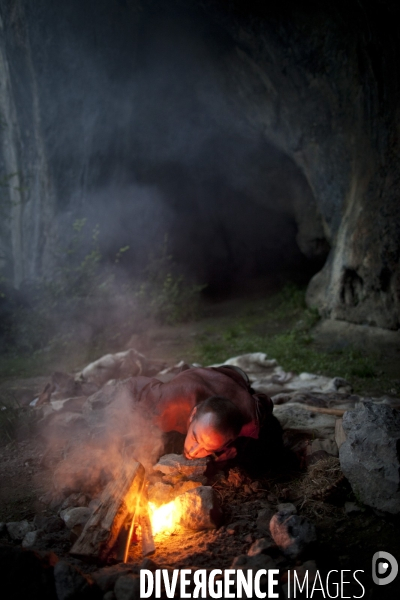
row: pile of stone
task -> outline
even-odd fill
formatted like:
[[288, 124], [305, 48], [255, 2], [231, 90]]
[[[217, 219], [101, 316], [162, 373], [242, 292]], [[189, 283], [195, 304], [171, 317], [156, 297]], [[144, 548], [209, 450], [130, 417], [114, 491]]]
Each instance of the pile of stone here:
[[[92, 569], [90, 573], [83, 573], [88, 569], [77, 560], [60, 558], [52, 552], [40, 552], [40, 546], [33, 544], [35, 551], [26, 542], [36, 526], [36, 542], [47, 533], [71, 531], [77, 524], [77, 507], [61, 511], [62, 517], [36, 518], [35, 522], [9, 523], [3, 527], [14, 541], [20, 543], [24, 535], [22, 546], [0, 546], [0, 556], [6, 569], [4, 585], [8, 582], [7, 577], [16, 597], [29, 589], [29, 597], [53, 598], [59, 600], [78, 598], [113, 600], [123, 600], [139, 598], [139, 575], [141, 569], [155, 570], [160, 567], [154, 561], [147, 558], [138, 564], [124, 564]], [[315, 562], [310, 559], [316, 540], [315, 528], [308, 520], [297, 515], [297, 508], [292, 504], [278, 504], [275, 508], [268, 502], [260, 502], [252, 500], [246, 506], [247, 514], [254, 514], [254, 518], [234, 522], [220, 528], [215, 534], [223, 548], [230, 547], [233, 541], [244, 542], [248, 550], [244, 553], [239, 553], [231, 563], [230, 568], [236, 570], [279, 568], [281, 572], [281, 586], [284, 591], [286, 569], [299, 569], [303, 560], [303, 569], [316, 569]], [[27, 564], [29, 568], [29, 588], [26, 586]], [[79, 523], [82, 524], [85, 511], [81, 511]], [[208, 486], [199, 486], [190, 491], [202, 490]], [[193, 570], [201, 567], [190, 565]], [[164, 462], [171, 462], [169, 458]]]
[[[282, 425], [286, 445], [308, 465], [327, 457], [339, 457], [341, 469], [352, 486], [357, 502], [345, 502], [343, 514], [349, 517], [363, 510], [364, 504], [384, 513], [398, 514], [400, 510], [399, 477], [400, 412], [393, 407], [399, 400], [387, 397], [368, 399], [353, 395], [349, 384], [340, 378], [326, 378], [310, 374], [285, 373], [277, 363], [261, 352], [230, 359], [224, 363], [241, 367], [248, 373], [254, 390], [270, 394], [275, 405], [274, 413]], [[285, 572], [290, 569], [315, 571], [316, 534], [314, 525], [298, 512], [294, 504], [254, 500], [244, 503], [249, 516], [234, 519], [220, 528], [221, 514], [214, 490], [208, 483], [205, 475], [207, 460], [187, 461], [181, 455], [168, 455], [161, 458], [150, 475], [149, 500], [157, 505], [175, 500], [181, 503], [183, 517], [180, 526], [202, 531], [205, 540], [215, 530], [214, 541], [223, 553], [225, 546], [234, 543], [235, 557], [230, 566], [234, 569], [278, 568], [282, 571], [281, 588], [285, 594]], [[43, 553], [52, 550], [64, 557], [95, 508], [97, 491], [112, 474], [112, 457], [99, 453], [97, 458], [105, 467], [94, 476], [90, 468], [92, 458], [84, 453], [73, 466], [73, 477], [67, 479], [65, 465], [54, 473], [55, 498], [52, 508], [58, 508], [58, 516], [37, 517], [32, 521], [0, 524], [0, 536], [14, 547], [0, 551], [5, 563], [32, 564], [32, 581], [39, 580], [52, 588], [60, 600], [76, 596], [121, 600], [138, 597], [139, 568], [157, 568], [156, 564], [146, 558], [138, 567], [126, 564], [94, 570], [89, 576], [80, 571], [81, 564], [73, 559], [61, 560]], [[36, 403], [42, 415], [42, 431], [56, 430], [60, 440], [68, 440], [72, 427], [86, 438], [96, 437], [103, 412], [115, 402], [116, 390], [122, 390], [125, 382], [114, 379], [139, 373], [153, 375], [157, 365], [149, 365], [133, 352], [101, 358], [75, 377], [54, 376], [50, 386]], [[189, 365], [181, 364], [156, 374], [164, 381]], [[345, 413], [342, 420], [330, 413], [333, 409]], [[305, 410], [304, 405], [327, 410], [320, 412]], [[195, 556], [191, 565], [197, 565]]]
[[378, 510], [394, 514], [400, 514], [400, 411], [384, 405], [375, 404], [371, 402], [362, 402], [355, 411], [350, 411], [345, 414], [343, 420], [343, 428], [347, 439], [340, 447], [340, 462], [343, 473], [349, 481], [357, 499], [361, 502]]
[[148, 488], [148, 500], [158, 506], [174, 501], [178, 511], [181, 516], [178, 525], [185, 528], [194, 530], [213, 529], [219, 525], [221, 518], [221, 513], [217, 497], [212, 487], [204, 484], [206, 481], [205, 472], [207, 468], [207, 458], [191, 460], [186, 459], [183, 455], [171, 454], [163, 456], [153, 468], [156, 479]]
[[[377, 418], [367, 426], [366, 437], [375, 441], [368, 444], [352, 439], [351, 428], [361, 414], [385, 414], [383, 420], [391, 431], [389, 446], [394, 448], [397, 438], [390, 424], [398, 413], [394, 406], [400, 405], [399, 399], [389, 397], [375, 398], [365, 398], [352, 394], [350, 384], [339, 377], [329, 378], [308, 373], [296, 374], [284, 371], [274, 359], [269, 359], [265, 353], [253, 353], [230, 358], [224, 364], [241, 367], [248, 375], [254, 390], [270, 394], [274, 403], [274, 413], [283, 428], [285, 445], [297, 455], [304, 466], [330, 456], [339, 457], [339, 447], [348, 436], [349, 441], [343, 445], [340, 457], [343, 470], [359, 499], [370, 506], [391, 512], [398, 512], [398, 501], [395, 491], [385, 482], [393, 479], [388, 470], [397, 468], [396, 457], [381, 455], [382, 468], [372, 466], [371, 460], [378, 460], [380, 452], [375, 453], [375, 447], [384, 445], [382, 441], [386, 434], [381, 433], [382, 424], [374, 434], [373, 429], [378, 426]], [[57, 434], [58, 439], [71, 437], [71, 430], [88, 437], [97, 435], [104, 426], [104, 413], [115, 405], [113, 417], [118, 413], [117, 398], [126, 383], [112, 378], [140, 374], [155, 375], [164, 381], [190, 366], [182, 362], [172, 367], [156, 372], [163, 365], [158, 361], [150, 361], [133, 349], [124, 352], [105, 356], [90, 364], [74, 377], [61, 374], [54, 374], [49, 389], [45, 390], [37, 402], [42, 415], [42, 435]], [[83, 490], [92, 496], [99, 484], [83, 457], [72, 467], [80, 469], [82, 477], [75, 480], [76, 489], [68, 488], [65, 472], [69, 465], [63, 465], [60, 478], [55, 472], [55, 484], [62, 500], [68, 492]], [[157, 485], [158, 495], [167, 497], [171, 489]], [[362, 478], [357, 467], [358, 463], [365, 465]], [[347, 413], [342, 425], [338, 418], [339, 413]], [[367, 486], [369, 491], [365, 491], [365, 481], [377, 481]], [[165, 481], [166, 472], [162, 483], [170, 485], [172, 481]], [[364, 406], [374, 406], [365, 413]], [[173, 483], [183, 484], [178, 478]], [[185, 492], [191, 486], [186, 485]]]

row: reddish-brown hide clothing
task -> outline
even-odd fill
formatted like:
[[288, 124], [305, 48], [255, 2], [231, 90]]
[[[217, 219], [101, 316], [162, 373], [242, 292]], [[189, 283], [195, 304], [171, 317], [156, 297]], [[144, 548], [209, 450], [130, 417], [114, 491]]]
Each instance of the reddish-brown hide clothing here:
[[164, 432], [177, 431], [183, 434], [187, 434], [189, 416], [196, 405], [212, 396], [222, 396], [232, 401], [242, 413], [245, 423], [239, 435], [247, 437], [257, 438], [259, 431], [259, 411], [256, 404], [262, 402], [264, 415], [272, 412], [272, 403], [270, 399], [262, 394], [252, 395], [247, 383], [240, 374], [231, 369], [222, 367], [214, 368], [195, 368], [186, 370], [180, 373], [168, 382], [164, 383], [154, 378], [138, 377], [131, 379], [132, 395], [153, 418], [158, 427]]

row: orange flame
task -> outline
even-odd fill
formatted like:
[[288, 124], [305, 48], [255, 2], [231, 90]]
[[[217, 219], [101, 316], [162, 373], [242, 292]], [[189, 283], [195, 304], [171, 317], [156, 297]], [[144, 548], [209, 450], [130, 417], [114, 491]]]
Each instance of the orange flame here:
[[179, 525], [182, 516], [181, 511], [174, 499], [173, 501], [158, 507], [153, 503], [149, 501], [149, 514], [151, 522], [153, 535], [157, 535], [159, 533], [172, 533]]

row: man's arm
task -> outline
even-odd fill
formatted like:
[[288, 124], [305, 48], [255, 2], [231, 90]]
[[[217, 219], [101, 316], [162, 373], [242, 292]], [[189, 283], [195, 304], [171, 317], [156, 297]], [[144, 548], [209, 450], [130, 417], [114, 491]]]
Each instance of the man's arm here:
[[233, 446], [224, 451], [222, 454], [215, 456], [215, 461], [221, 462], [223, 461], [230, 460], [236, 457], [237, 453], [237, 449]]

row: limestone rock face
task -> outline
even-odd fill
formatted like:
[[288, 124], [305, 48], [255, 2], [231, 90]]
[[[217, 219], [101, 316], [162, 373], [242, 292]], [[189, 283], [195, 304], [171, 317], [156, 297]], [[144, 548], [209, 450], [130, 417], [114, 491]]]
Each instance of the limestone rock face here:
[[339, 453], [340, 463], [344, 474], [349, 481], [356, 496], [360, 501], [374, 508], [397, 515], [400, 511], [400, 469], [399, 456], [400, 434], [400, 412], [386, 405], [369, 402], [363, 402], [353, 411], [346, 412], [343, 418], [343, 428], [347, 437], [346, 441], [340, 446]]
[[[388, 26], [399, 18], [395, 2], [344, 4], [334, 12], [328, 3], [320, 3], [310, 19], [308, 3], [285, 3], [269, 11], [264, 3], [171, 0], [166, 10], [163, 0], [122, 2], [120, 10], [114, 10], [103, 0], [94, 20], [92, 3], [85, 0], [69, 8], [43, 0], [41, 18], [21, 4], [16, 21], [12, 17], [0, 22], [0, 113], [2, 117], [0, 148], [0, 179], [4, 195], [0, 242], [0, 264], [17, 287], [29, 279], [53, 274], [55, 253], [75, 220], [87, 214], [111, 235], [105, 252], [125, 242], [141, 267], [162, 222], [169, 224], [183, 263], [194, 267], [205, 282], [238, 268], [238, 278], [262, 262], [258, 274], [275, 266], [275, 256], [314, 258], [321, 268], [309, 284], [307, 300], [326, 317], [397, 330], [400, 325], [400, 243], [399, 164], [399, 80], [397, 76], [400, 48], [397, 30]], [[120, 233], [124, 222], [124, 239], [111, 242], [113, 228]], [[285, 252], [290, 239], [298, 254]], [[117, 206], [109, 201], [110, 195], [119, 196]], [[217, 262], [227, 267], [216, 273]], [[183, 19], [170, 18], [175, 10]], [[254, 249], [244, 256], [246, 244]]]

